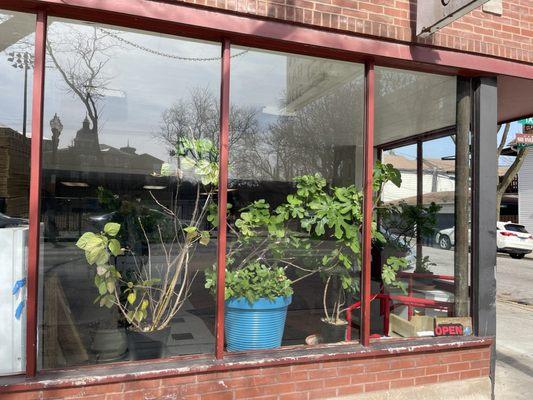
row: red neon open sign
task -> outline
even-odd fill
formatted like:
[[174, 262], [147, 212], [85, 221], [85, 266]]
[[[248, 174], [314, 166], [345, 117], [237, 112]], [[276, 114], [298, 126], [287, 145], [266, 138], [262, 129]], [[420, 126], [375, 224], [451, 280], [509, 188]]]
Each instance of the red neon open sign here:
[[435, 326], [434, 331], [435, 336], [456, 336], [463, 335], [463, 326], [460, 324], [441, 324]]

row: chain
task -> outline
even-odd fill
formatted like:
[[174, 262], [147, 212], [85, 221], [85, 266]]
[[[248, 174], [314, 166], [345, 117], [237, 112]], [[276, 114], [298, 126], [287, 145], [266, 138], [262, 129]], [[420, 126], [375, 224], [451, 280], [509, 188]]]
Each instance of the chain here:
[[[221, 60], [221, 57], [208, 57], [204, 58], [198, 57], [185, 57], [167, 53], [155, 50], [149, 48], [130, 41], [119, 36], [111, 31], [100, 28], [97, 28], [102, 32], [107, 34], [117, 40], [128, 45], [151, 54], [157, 55], [163, 57], [179, 60], [186, 61], [195, 61], [199, 62], [208, 61], [216, 61]], [[231, 56], [233, 58], [241, 56], [248, 52], [248, 49], [238, 53]]]

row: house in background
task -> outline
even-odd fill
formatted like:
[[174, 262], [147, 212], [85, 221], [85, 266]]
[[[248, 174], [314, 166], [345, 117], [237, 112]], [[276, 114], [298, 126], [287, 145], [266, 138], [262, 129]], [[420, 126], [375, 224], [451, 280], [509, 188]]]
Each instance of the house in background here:
[[[446, 229], [454, 226], [455, 178], [455, 163], [454, 159], [424, 158], [422, 164], [422, 182], [423, 204], [437, 203], [441, 208], [437, 216], [437, 230]], [[404, 201], [415, 206], [417, 199], [417, 164], [416, 159], [395, 153], [391, 150], [383, 153], [382, 162], [391, 164], [401, 172], [402, 182], [400, 189], [389, 181], [384, 187], [382, 199], [385, 203]], [[506, 221], [517, 221], [518, 186], [516, 178], [509, 186], [503, 198], [501, 208], [501, 216]], [[500, 180], [507, 170], [508, 166], [500, 166], [498, 170]], [[533, 200], [532, 198], [530, 209], [531, 218], [533, 223]], [[531, 160], [531, 178], [533, 178], [533, 160]]]
[[533, 232], [533, 157], [533, 153], [531, 150], [527, 155], [523, 164], [518, 174], [518, 223], [524, 225], [529, 232]]

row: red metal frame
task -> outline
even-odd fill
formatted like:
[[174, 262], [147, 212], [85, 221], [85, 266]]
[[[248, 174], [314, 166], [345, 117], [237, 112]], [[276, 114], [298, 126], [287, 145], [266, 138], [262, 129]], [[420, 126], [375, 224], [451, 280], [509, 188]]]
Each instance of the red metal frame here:
[[[414, 308], [429, 308], [433, 309], [446, 310], [449, 316], [453, 316], [454, 303], [414, 297], [413, 294], [413, 278], [430, 278], [450, 281], [454, 282], [454, 277], [449, 275], [438, 275], [426, 273], [408, 273], [402, 272], [397, 275], [408, 279], [408, 295], [392, 295], [385, 293], [383, 287], [379, 293], [371, 295], [370, 302], [376, 299], [380, 300], [380, 312], [383, 317], [383, 334], [388, 335], [389, 328], [390, 312], [395, 308], [402, 305], [407, 305], [408, 309], [408, 321], [414, 316]], [[352, 320], [352, 312], [356, 309], [362, 309], [364, 305], [362, 301], [358, 301], [347, 308], [347, 319], [346, 340], [351, 340]], [[391, 301], [397, 302], [391, 308]], [[369, 339], [374, 336], [376, 335], [369, 335]]]
[[[383, 40], [273, 20], [193, 7], [189, 5], [142, 0], [121, 0], [98, 2], [91, 0], [2, 0], [2, 8], [23, 11], [37, 12], [32, 122], [29, 253], [28, 259], [27, 354], [27, 375], [35, 376], [37, 360], [37, 312], [40, 208], [41, 160], [45, 47], [47, 15], [74, 18], [171, 34], [223, 41], [222, 60], [219, 192], [219, 230], [217, 255], [218, 265], [217, 288], [224, 288], [226, 248], [227, 170], [228, 159], [230, 43], [269, 49], [359, 62], [367, 60], [365, 71], [366, 78], [364, 211], [363, 228], [363, 260], [361, 278], [361, 318], [362, 324], [361, 339], [362, 345], [368, 345], [370, 337], [370, 292], [373, 152], [374, 110], [374, 64], [439, 73], [470, 75], [499, 74], [533, 79], [533, 69], [527, 64], [456, 51], [439, 49], [401, 42]], [[224, 353], [224, 291], [220, 289], [217, 293], [216, 329], [217, 333], [215, 355], [220, 359]]]
[[227, 228], [227, 196], [228, 174], [229, 140], [229, 121], [230, 93], [229, 89], [230, 81], [230, 55], [231, 47], [230, 42], [227, 38], [222, 45], [220, 108], [220, 121], [219, 152], [219, 184], [218, 207], [217, 275], [216, 336], [215, 356], [219, 359], [223, 357], [224, 351], [224, 313], [225, 291], [226, 254]]
[[364, 37], [342, 31], [333, 31], [290, 22], [233, 13], [226, 11], [194, 7], [189, 4], [168, 3], [148, 0], [123, 0], [105, 1], [83, 0], [2, 0], [2, 7], [24, 11], [28, 11], [46, 8], [49, 15], [81, 19], [173, 34], [180, 34], [218, 41], [228, 38], [235, 44], [267, 48], [273, 50], [287, 51], [318, 56], [356, 61], [371, 60], [377, 64], [407, 69], [415, 69], [436, 72], [474, 76], [499, 74], [533, 79], [533, 69], [528, 64], [453, 50], [445, 50], [416, 44]]
[[[423, 204], [423, 142], [419, 140], [416, 145], [417, 147], [417, 157], [416, 161], [417, 173], [417, 193], [416, 202], [418, 207], [421, 207]], [[423, 256], [422, 243], [422, 235], [420, 230], [417, 225], [416, 234], [416, 262], [417, 267], [421, 261]], [[413, 315], [413, 309], [410, 305], [408, 308], [408, 314], [409, 320]], [[410, 284], [413, 282], [410, 280]]]
[[371, 267], [371, 237], [373, 206], [373, 175], [374, 129], [374, 87], [375, 81], [374, 64], [370, 62], [365, 64], [365, 110], [364, 133], [364, 174], [363, 197], [363, 218], [362, 241], [362, 252], [361, 283], [360, 281], [362, 307], [361, 308], [361, 342], [363, 346], [368, 346], [370, 339]]
[[32, 103], [32, 125], [30, 175], [28, 256], [27, 287], [27, 316], [26, 339], [26, 375], [35, 376], [37, 368], [37, 316], [38, 282], [40, 230], [41, 164], [41, 149], [43, 134], [43, 107], [45, 64], [45, 50], [47, 22], [47, 16], [45, 11], [39, 11], [36, 17], [34, 67]]

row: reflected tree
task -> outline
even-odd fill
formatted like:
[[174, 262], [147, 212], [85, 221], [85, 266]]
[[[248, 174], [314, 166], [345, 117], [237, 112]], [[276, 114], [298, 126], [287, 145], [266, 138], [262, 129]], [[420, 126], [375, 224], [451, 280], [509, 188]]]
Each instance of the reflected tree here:
[[53, 65], [60, 74], [67, 86], [67, 92], [80, 99], [86, 110], [93, 134], [97, 135], [99, 131], [99, 119], [101, 111], [100, 103], [109, 84], [111, 78], [104, 70], [112, 55], [111, 50], [118, 45], [111, 40], [109, 33], [97, 27], [80, 30], [70, 26], [67, 31], [60, 32], [52, 30], [49, 35], [46, 45], [47, 52]]

